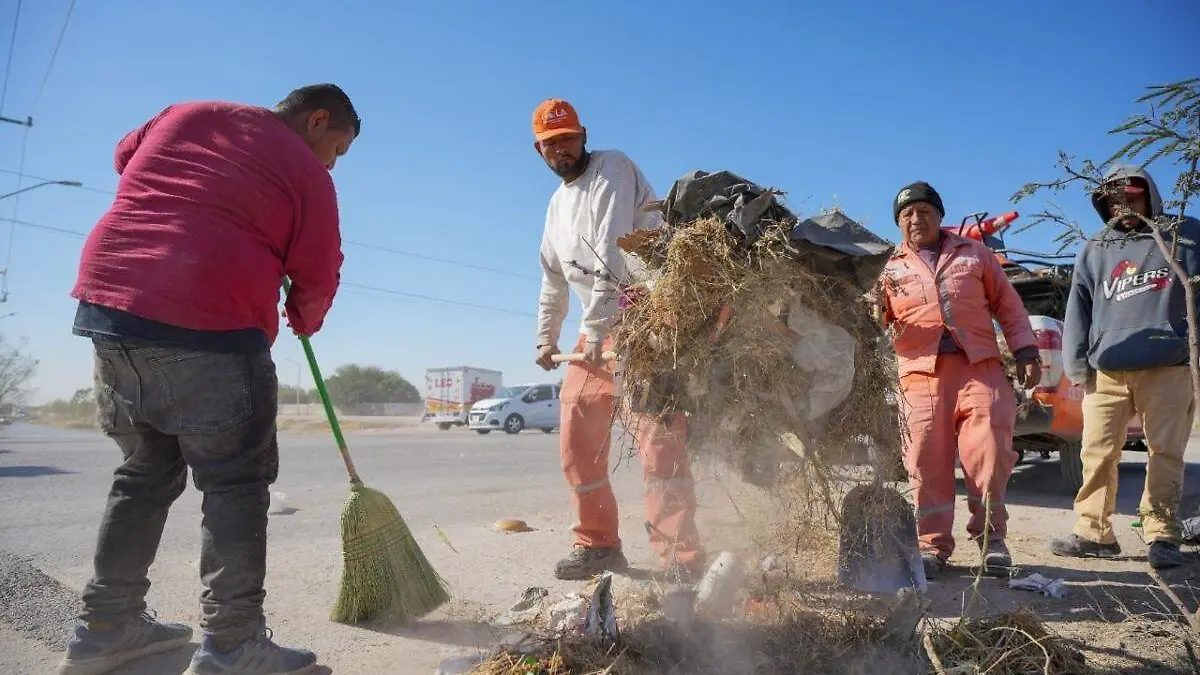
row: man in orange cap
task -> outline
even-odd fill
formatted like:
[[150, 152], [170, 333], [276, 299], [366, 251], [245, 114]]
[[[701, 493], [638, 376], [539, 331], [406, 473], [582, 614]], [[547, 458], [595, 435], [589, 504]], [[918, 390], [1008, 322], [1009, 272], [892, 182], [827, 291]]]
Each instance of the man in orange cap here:
[[[612, 367], [603, 360], [603, 352], [612, 348], [611, 328], [618, 309], [619, 284], [625, 280], [625, 262], [616, 240], [634, 230], [658, 227], [658, 214], [644, 212], [641, 207], [657, 197], [640, 169], [619, 150], [587, 151], [585, 130], [571, 104], [553, 98], [539, 104], [533, 115], [534, 146], [551, 170], [563, 180], [550, 199], [541, 246], [542, 282], [538, 316], [538, 364], [547, 371], [554, 369], [562, 324], [568, 312], [570, 289], [574, 289], [583, 304], [582, 326], [575, 350], [584, 354], [584, 361], [569, 363], [562, 387], [560, 452], [578, 521], [572, 529], [575, 539], [574, 550], [556, 565], [556, 578], [579, 580], [626, 566], [618, 533], [618, 508], [608, 477], [611, 427], [615, 414], [615, 391]], [[686, 428], [682, 414], [664, 421], [647, 416], [632, 417], [633, 437], [642, 457], [649, 539], [670, 579], [691, 580], [705, 562], [695, 522], [696, 498], [685, 446]]]

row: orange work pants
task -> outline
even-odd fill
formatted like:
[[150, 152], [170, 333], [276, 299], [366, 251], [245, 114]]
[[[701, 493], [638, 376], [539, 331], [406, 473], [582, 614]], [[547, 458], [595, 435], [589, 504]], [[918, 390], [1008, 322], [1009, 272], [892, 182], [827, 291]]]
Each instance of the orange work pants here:
[[[962, 466], [966, 484], [970, 514], [967, 531], [976, 542], [1005, 539], [1008, 514], [1004, 502], [1007, 485], [1017, 459], [1012, 443], [1016, 412], [1016, 397], [999, 360], [989, 359], [972, 365], [962, 353], [939, 354], [934, 374], [910, 373], [900, 377], [904, 419], [909, 433], [905, 441], [905, 462], [915, 499], [921, 550], [947, 558], [954, 552], [953, 528], [956, 485], [955, 466], [956, 454]], [[984, 535], [985, 519], [989, 531]], [[990, 504], [990, 513], [983, 507]]]
[[[580, 363], [569, 363], [565, 374], [561, 394], [560, 448], [563, 470], [572, 492], [572, 502], [579, 522], [572, 528], [576, 547], [607, 547], [620, 545], [617, 504], [609, 479], [609, 461], [612, 427], [617, 413], [613, 372], [610, 362], [598, 367]], [[673, 560], [688, 567], [698, 562], [701, 554], [695, 521], [696, 503], [694, 483], [686, 453], [686, 421], [680, 413], [665, 423], [646, 415], [632, 416], [631, 430], [642, 461], [646, 518], [652, 525], [649, 542], [665, 566]], [[583, 351], [585, 340], [581, 337], [574, 351]], [[603, 347], [611, 349], [611, 339]]]

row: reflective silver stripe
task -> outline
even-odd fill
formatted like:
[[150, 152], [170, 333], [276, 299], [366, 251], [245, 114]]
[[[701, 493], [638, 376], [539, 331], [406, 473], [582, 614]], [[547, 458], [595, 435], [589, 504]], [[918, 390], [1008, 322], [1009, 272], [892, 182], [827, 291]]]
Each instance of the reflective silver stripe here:
[[652, 490], [656, 489], [663, 490], [673, 488], [685, 488], [695, 486], [694, 478], [684, 478], [675, 478], [650, 480], [646, 481], [646, 490]]
[[953, 511], [955, 507], [954, 502], [932, 506], [928, 506], [922, 507], [917, 510], [919, 516], [924, 516]]
[[608, 478], [592, 483], [580, 485], [574, 488], [575, 493], [580, 494], [585, 494], [601, 488], [609, 483]]
[[[943, 322], [945, 327], [951, 331], [952, 337], [954, 334], [954, 318], [950, 298], [949, 288], [945, 284], [942, 275], [950, 264], [949, 262], [934, 274], [935, 284], [937, 290], [939, 307], [943, 316]], [[956, 341], [958, 336], [954, 336]]]

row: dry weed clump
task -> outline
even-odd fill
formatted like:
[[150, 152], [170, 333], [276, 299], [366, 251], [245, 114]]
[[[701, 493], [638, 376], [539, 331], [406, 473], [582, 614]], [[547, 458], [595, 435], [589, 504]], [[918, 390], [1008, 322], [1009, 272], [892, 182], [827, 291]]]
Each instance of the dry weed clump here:
[[[636, 232], [619, 243], [644, 267], [647, 280], [630, 294], [636, 298], [621, 314], [617, 326], [623, 388], [623, 413], [666, 415], [689, 412], [694, 449], [712, 453], [752, 484], [773, 484], [783, 464], [809, 465], [819, 475], [850, 458], [851, 452], [871, 438], [880, 456], [894, 462], [899, 453], [897, 412], [888, 394], [895, 390], [896, 370], [879, 345], [883, 335], [865, 299], [850, 280], [814, 273], [790, 241], [792, 222], [762, 222], [762, 235], [747, 246], [717, 218], [704, 218], [681, 225]], [[815, 331], [824, 336], [801, 344], [806, 333]], [[854, 368], [848, 387], [836, 381]], [[830, 372], [829, 363], [839, 364], [839, 372]], [[814, 353], [814, 343], [826, 351]]]
[[916, 650], [893, 646], [885, 639], [884, 622], [876, 617], [843, 615], [806, 610], [768, 621], [740, 619], [702, 625], [687, 634], [659, 616], [624, 631], [620, 645], [607, 646], [580, 635], [543, 639], [537, 645], [501, 650], [471, 672], [478, 675], [764, 675], [799, 672], [815, 674], [861, 672], [876, 675], [919, 672]]
[[938, 626], [927, 633], [924, 642], [925, 650], [934, 670], [938, 675], [986, 673], [993, 675], [1083, 675], [1090, 672], [1083, 654], [1060, 637], [1050, 632], [1033, 613], [1026, 609], [1000, 615], [973, 619], [961, 619], [953, 624]]

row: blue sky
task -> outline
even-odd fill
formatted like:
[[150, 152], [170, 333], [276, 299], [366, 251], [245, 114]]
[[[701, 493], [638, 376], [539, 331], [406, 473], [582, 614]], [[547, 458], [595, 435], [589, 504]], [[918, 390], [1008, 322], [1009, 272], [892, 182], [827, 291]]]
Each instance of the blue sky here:
[[[1108, 0], [992, 3], [906, 2], [749, 2], [740, 7], [709, 2], [534, 3], [530, 2], [178, 2], [135, 0], [78, 3], [41, 97], [34, 104], [70, 0], [24, 0], [2, 116], [36, 118], [27, 138], [25, 173], [48, 178], [80, 180], [88, 189], [51, 186], [0, 202], [0, 216], [56, 227], [85, 233], [109, 204], [116, 181], [111, 156], [118, 138], [173, 101], [219, 98], [270, 106], [296, 86], [331, 80], [347, 89], [364, 120], [362, 136], [335, 170], [345, 239], [509, 272], [503, 275], [347, 244], [344, 282], [508, 310], [499, 312], [345, 287], [314, 347], [325, 371], [350, 361], [393, 368], [421, 387], [428, 366], [469, 365], [503, 370], [507, 384], [546, 377], [532, 362], [538, 278], [537, 252], [546, 204], [557, 182], [531, 148], [530, 113], [544, 97], [565, 97], [578, 107], [594, 149], [620, 148], [638, 162], [661, 195], [686, 171], [726, 169], [788, 192], [788, 205], [803, 214], [836, 204], [879, 234], [896, 241], [889, 200], [908, 181], [929, 180], [942, 194], [951, 222], [972, 211], [1007, 212], [1009, 196], [1027, 180], [1053, 178], [1057, 150], [1102, 158], [1118, 146], [1105, 132], [1139, 107], [1133, 102], [1145, 85], [1194, 76], [1200, 6], [1190, 0], [1141, 4]], [[10, 258], [8, 222], [0, 222], [0, 254], [9, 259], [8, 300], [0, 308], [0, 329], [40, 360], [35, 401], [62, 396], [91, 383], [90, 344], [69, 334], [75, 304], [70, 298], [81, 238], [25, 226], [16, 228]], [[0, 123], [0, 170], [17, 171], [24, 129]], [[301, 350], [287, 333], [275, 345], [282, 383], [294, 383]], [[1067, 212], [1094, 227], [1095, 216], [1078, 192], [1057, 198]], [[16, 0], [0, 0], [0, 58], [6, 57]], [[1045, 230], [1009, 239], [1009, 246], [1046, 249], [1052, 233]], [[16, 176], [0, 172], [0, 195], [16, 188]], [[576, 299], [563, 335], [572, 335], [580, 314]], [[1154, 167], [1160, 186], [1174, 180], [1171, 167]], [[1042, 200], [1020, 206], [1032, 213]]]

